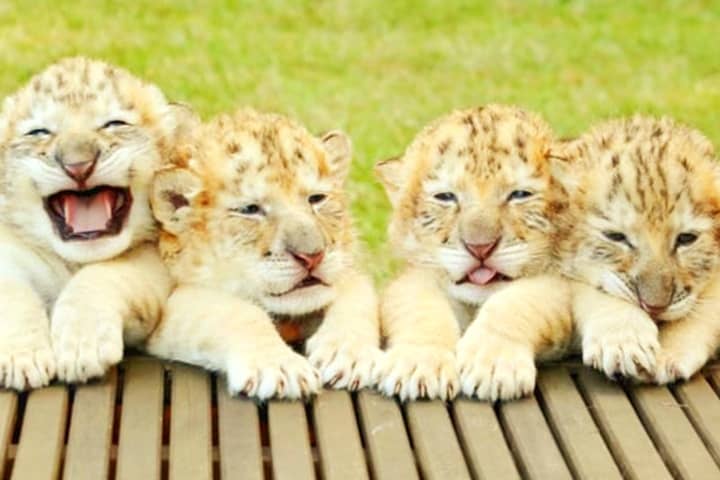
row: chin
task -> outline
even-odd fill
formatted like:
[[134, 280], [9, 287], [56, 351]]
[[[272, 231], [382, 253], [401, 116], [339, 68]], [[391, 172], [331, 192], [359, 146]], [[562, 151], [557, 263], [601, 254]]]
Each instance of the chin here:
[[508, 286], [510, 282], [504, 281], [499, 281], [482, 286], [476, 285], [469, 282], [457, 283], [450, 283], [448, 286], [448, 294], [453, 298], [463, 303], [476, 306], [482, 305], [490, 296]]
[[309, 287], [301, 288], [279, 296], [264, 295], [259, 299], [265, 309], [272, 313], [280, 315], [288, 315], [292, 316], [309, 314], [326, 308], [336, 298], [336, 293], [333, 287], [325, 285], [317, 285]]
[[52, 246], [53, 250], [66, 261], [83, 264], [107, 260], [114, 258], [128, 250], [132, 243], [132, 235], [130, 231], [125, 230], [118, 234], [110, 236], [104, 236], [89, 240], [62, 240], [57, 236], [53, 237]]

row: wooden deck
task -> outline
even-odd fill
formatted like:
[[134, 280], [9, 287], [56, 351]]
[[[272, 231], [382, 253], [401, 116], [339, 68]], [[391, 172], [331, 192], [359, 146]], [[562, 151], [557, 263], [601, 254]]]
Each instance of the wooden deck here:
[[0, 391], [0, 448], [6, 461], [0, 463], [0, 478], [23, 479], [264, 479], [403, 479], [622, 478], [659, 480], [673, 478], [720, 479], [720, 366], [712, 366], [691, 382], [672, 388], [640, 387], [623, 389], [589, 370], [569, 364], [543, 368], [535, 397], [497, 406], [462, 399], [448, 406], [438, 402], [415, 402], [403, 406], [368, 391], [353, 395], [339, 391], [326, 391], [310, 405], [275, 401], [261, 407], [247, 400], [229, 397], [221, 380], [190, 367], [139, 357], [128, 360], [103, 382], [71, 389], [56, 385], [24, 395]]

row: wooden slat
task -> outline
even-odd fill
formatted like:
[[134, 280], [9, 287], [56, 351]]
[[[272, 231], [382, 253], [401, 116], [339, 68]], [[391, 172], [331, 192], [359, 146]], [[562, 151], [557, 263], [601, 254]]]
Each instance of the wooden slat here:
[[653, 386], [638, 386], [630, 390], [639, 414], [661, 454], [680, 477], [691, 479], [715, 479], [720, 478], [720, 471], [700, 439], [680, 406], [667, 388], [660, 388]]
[[143, 358], [131, 358], [124, 363], [124, 376], [121, 419], [120, 423], [116, 478], [120, 480], [132, 480], [136, 479], [159, 480], [161, 473], [161, 456], [164, 374], [162, 365], [154, 360]]
[[58, 477], [64, 437], [68, 404], [68, 395], [64, 386], [58, 385], [32, 391], [28, 396], [22, 429], [11, 478], [15, 480], [31, 480], [54, 479]]
[[700, 435], [716, 463], [720, 462], [720, 400], [715, 392], [702, 375], [697, 375], [688, 382], [678, 384], [675, 388], [675, 392], [685, 408], [686, 412], [695, 428]]
[[67, 446], [63, 478], [70, 480], [98, 480], [108, 477], [110, 456], [110, 451], [115, 404], [116, 370], [112, 369], [102, 381], [77, 387], [72, 408], [71, 421]]
[[435, 401], [420, 401], [407, 403], [405, 407], [409, 428], [423, 477], [429, 480], [443, 480], [448, 478], [459, 479], [471, 479], [466, 465], [447, 410], [445, 403], [437, 400]]
[[377, 393], [365, 390], [358, 393], [358, 402], [361, 424], [366, 446], [369, 453], [372, 476], [375, 480], [415, 479], [419, 478], [401, 412], [395, 400], [384, 397]]
[[501, 404], [499, 410], [501, 420], [510, 440], [513, 452], [518, 460], [521, 472], [526, 478], [537, 479], [571, 479], [571, 474], [545, 420], [535, 397], [529, 397], [523, 399]]
[[208, 374], [199, 369], [183, 365], [173, 365], [171, 372], [172, 376], [170, 436], [169, 455], [169, 477], [175, 480], [199, 480], [212, 478], [211, 437], [211, 404], [210, 379]]
[[561, 448], [565, 455], [576, 478], [621, 479], [621, 474], [599, 431], [566, 369], [554, 367], [541, 370], [538, 379], [538, 387], [544, 401], [549, 419], [556, 433]]
[[0, 478], [4, 478], [5, 468], [8, 455], [8, 451], [12, 438], [13, 428], [15, 423], [17, 411], [17, 393], [10, 391], [0, 391]]
[[668, 480], [672, 478], [636, 413], [630, 401], [622, 389], [598, 372], [588, 369], [583, 369], [578, 372], [578, 382], [584, 393], [592, 413], [625, 477], [637, 480], [651, 478], [655, 480]]
[[512, 480], [520, 478], [511, 453], [505, 441], [502, 430], [491, 404], [467, 399], [458, 399], [452, 404], [460, 439], [469, 463], [469, 467], [474, 478], [483, 480], [502, 479]]
[[314, 400], [314, 422], [323, 480], [333, 480], [368, 479], [369, 477], [354, 411], [351, 397], [347, 391], [341, 391], [330, 390], [324, 392]]
[[229, 395], [225, 382], [218, 381], [218, 413], [219, 435], [220, 469], [222, 480], [238, 479], [249, 480], [263, 480], [262, 448], [260, 433], [260, 425], [257, 406], [252, 400], [245, 398], [234, 398]]
[[273, 476], [274, 480], [293, 480], [314, 479], [315, 475], [307, 421], [304, 406], [301, 402], [271, 401], [268, 405], [268, 417]]

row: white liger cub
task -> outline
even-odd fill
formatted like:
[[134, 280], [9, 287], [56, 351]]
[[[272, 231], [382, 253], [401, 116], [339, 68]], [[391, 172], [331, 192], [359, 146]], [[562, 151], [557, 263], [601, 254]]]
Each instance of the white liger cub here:
[[[331, 132], [317, 139], [301, 126], [281, 116], [243, 110], [231, 116], [224, 115], [199, 128], [194, 143], [176, 151], [174, 166], [157, 173], [152, 194], [153, 211], [162, 225], [160, 251], [178, 284], [166, 307], [163, 321], [148, 344], [149, 352], [226, 372], [230, 393], [242, 393], [262, 399], [272, 397], [299, 398], [317, 391], [322, 381], [336, 388], [358, 389], [370, 384], [373, 365], [379, 350], [379, 332], [376, 296], [370, 279], [353, 266], [354, 236], [343, 186], [350, 167], [351, 148], [349, 139], [341, 132]], [[283, 340], [272, 322], [280, 318], [302, 323], [319, 313], [322, 317], [320, 325], [305, 345], [309, 360], [293, 351]]]
[[56, 63], [31, 79], [27, 85], [5, 100], [0, 115], [0, 174], [3, 196], [0, 215], [0, 303], [4, 308], [0, 324], [0, 385], [20, 389], [46, 385], [55, 374], [64, 381], [82, 381], [101, 374], [123, 356], [123, 334], [130, 343], [142, 338], [154, 327], [170, 288], [168, 275], [154, 247], [155, 227], [148, 201], [149, 186], [154, 170], [160, 166], [163, 152], [178, 130], [178, 109], [170, 105], [157, 87], [147, 84], [123, 70], [104, 63], [83, 58], [69, 58]]
[[[388, 395], [398, 394], [402, 400], [421, 397], [450, 399], [458, 392], [460, 379], [469, 393], [486, 386], [477, 384], [477, 369], [490, 353], [480, 349], [480, 340], [506, 319], [500, 318], [488, 323], [483, 317], [481, 305], [519, 279], [544, 272], [551, 263], [551, 245], [555, 229], [554, 219], [562, 209], [561, 195], [553, 180], [548, 153], [553, 137], [550, 128], [536, 115], [510, 106], [490, 105], [485, 107], [455, 112], [438, 120], [423, 130], [409, 146], [402, 157], [379, 163], [376, 169], [385, 186], [394, 209], [389, 232], [394, 249], [408, 264], [406, 270], [388, 286], [381, 300], [381, 328], [389, 346], [373, 374], [380, 390]], [[455, 348], [463, 327], [475, 319], [461, 344], [459, 355], [462, 378], [457, 375]], [[526, 374], [534, 377], [534, 364], [531, 356]]]
[[573, 297], [573, 313], [582, 344], [584, 361], [611, 376], [620, 375], [664, 383], [691, 376], [708, 360], [717, 345], [720, 332], [720, 167], [711, 142], [698, 132], [666, 119], [636, 118], [612, 121], [597, 127], [567, 148], [565, 154], [577, 167], [576, 186], [570, 190], [570, 226], [560, 245], [563, 273], [578, 282]]

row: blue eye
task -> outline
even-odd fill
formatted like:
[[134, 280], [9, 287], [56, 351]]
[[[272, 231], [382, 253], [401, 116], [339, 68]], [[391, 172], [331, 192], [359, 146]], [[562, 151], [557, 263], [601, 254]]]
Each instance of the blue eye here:
[[25, 136], [33, 136], [50, 135], [51, 132], [48, 129], [44, 128], [36, 128], [25, 133]]
[[434, 195], [434, 198], [443, 202], [457, 202], [457, 198], [455, 194], [452, 192], [442, 192]]
[[507, 200], [508, 201], [518, 200], [527, 198], [532, 196], [533, 194], [532, 192], [525, 190], [514, 190], [508, 195]]

